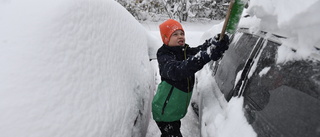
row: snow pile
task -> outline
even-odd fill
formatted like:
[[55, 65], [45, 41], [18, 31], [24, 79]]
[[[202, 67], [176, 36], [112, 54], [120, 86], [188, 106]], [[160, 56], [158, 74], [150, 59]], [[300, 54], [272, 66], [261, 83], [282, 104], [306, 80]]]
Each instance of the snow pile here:
[[150, 101], [154, 87], [153, 77], [148, 55], [148, 37], [144, 29], [122, 6], [111, 0], [54, 0], [50, 1], [34, 0], [26, 0], [22, 1], [14, 0], [6, 1], [0, 1], [0, 108], [0, 136], [5, 137], [86, 137], [129, 136], [144, 136], [149, 121], [150, 109]]
[[[317, 15], [320, 11], [320, 0], [307, 0], [309, 1], [301, 0], [288, 1], [286, 0], [271, 0], [267, 1], [263, 0], [251, 0], [248, 8], [247, 13], [252, 16], [253, 21], [249, 21], [251, 25], [244, 25], [247, 26], [251, 26], [250, 29], [253, 30], [262, 30], [270, 32], [288, 37], [287, 39], [282, 40], [282, 45], [278, 52], [278, 58], [277, 62], [281, 63], [292, 60], [311, 59], [315, 59], [320, 60], [319, 51], [315, 49], [320, 47], [320, 38], [318, 33], [320, 32], [320, 19]], [[242, 22], [246, 22], [245, 19]], [[246, 24], [246, 23], [242, 23], [242, 25]]]
[[255, 137], [257, 136], [252, 127], [248, 123], [246, 119], [242, 108], [243, 104], [243, 97], [239, 98], [232, 98], [228, 103], [225, 99], [224, 96], [219, 89], [216, 83], [211, 70], [207, 64], [202, 70], [197, 73], [198, 82], [196, 90], [201, 93], [200, 100], [201, 106], [205, 106], [200, 113], [202, 114], [201, 121], [201, 135], [204, 137]]
[[253, 137], [257, 136], [252, 127], [248, 124], [243, 112], [242, 106], [243, 102], [243, 97], [239, 97], [241, 98], [232, 98], [225, 109], [225, 113], [224, 115], [220, 114], [217, 115], [214, 121], [215, 125], [219, 126], [214, 128], [218, 129], [209, 136], [211, 137]]

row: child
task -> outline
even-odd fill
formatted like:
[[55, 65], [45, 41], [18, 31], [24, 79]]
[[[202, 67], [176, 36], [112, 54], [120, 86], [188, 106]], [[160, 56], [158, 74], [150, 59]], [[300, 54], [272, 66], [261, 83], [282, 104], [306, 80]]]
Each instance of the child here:
[[186, 115], [190, 101], [195, 80], [195, 74], [198, 70], [202, 69], [205, 64], [212, 60], [217, 61], [223, 56], [224, 51], [228, 49], [229, 40], [226, 34], [223, 40], [219, 41], [212, 39], [207, 40], [204, 44], [194, 48], [190, 48], [189, 45], [185, 44], [185, 33], [180, 23], [172, 19], [170, 19], [159, 25], [162, 40], [164, 44], [157, 50], [157, 58], [159, 65], [160, 74], [161, 78], [161, 82], [158, 87], [157, 92], [152, 101], [152, 110], [153, 118], [156, 122], [162, 134], [161, 137], [182, 137], [180, 130], [181, 123], [180, 119]]

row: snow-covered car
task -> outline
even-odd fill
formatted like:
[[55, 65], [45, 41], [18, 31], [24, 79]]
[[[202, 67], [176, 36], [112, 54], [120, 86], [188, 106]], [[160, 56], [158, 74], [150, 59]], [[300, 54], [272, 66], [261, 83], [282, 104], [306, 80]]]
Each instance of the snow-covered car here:
[[7, 137], [99, 137], [140, 137], [145, 136], [151, 114], [151, 101], [155, 87], [153, 69], [149, 61], [148, 51], [150, 42], [147, 33], [141, 24], [117, 2], [112, 0], [50, 0], [46, 1], [36, 0], [14, 1], [0, 1], [0, 107], [0, 137]]
[[[320, 29], [320, 20], [314, 13], [319, 12], [320, 1], [313, 0], [309, 1], [300, 1], [296, 0], [291, 2], [284, 0], [271, 1], [257, 0], [250, 0], [248, 8], [245, 9], [240, 20], [237, 32], [231, 36], [232, 40], [229, 49], [226, 53], [218, 65], [209, 66], [212, 74], [211, 79], [205, 80], [199, 79], [199, 83], [208, 80], [217, 85], [211, 86], [214, 91], [206, 92], [200, 92], [200, 114], [201, 128], [202, 133], [211, 132], [210, 130], [202, 130], [208, 127], [220, 127], [219, 123], [228, 123], [219, 129], [213, 132], [234, 132], [236, 136], [244, 136], [239, 134], [251, 132], [243, 130], [253, 128], [256, 135], [252, 134], [252, 136], [265, 137], [320, 137], [320, 39], [319, 35]], [[217, 25], [207, 32], [205, 36], [209, 35], [213, 36], [213, 32], [221, 32]], [[237, 104], [241, 107], [240, 111], [230, 111]], [[241, 125], [234, 124], [247, 123], [243, 126], [251, 125], [247, 129]], [[238, 122], [229, 123], [234, 116], [233, 120]], [[231, 112], [239, 115], [230, 115]], [[223, 101], [228, 101], [227, 106]], [[208, 87], [204, 90], [211, 90]], [[212, 107], [211, 104], [218, 104]]]
[[[278, 137], [282, 136], [289, 137], [300, 137], [304, 136], [313, 137], [320, 136], [320, 60], [295, 60], [282, 63], [277, 62], [282, 54], [278, 50], [283, 47], [281, 42], [285, 37], [261, 31], [258, 33], [250, 33], [248, 29], [239, 29], [235, 35], [229, 49], [221, 61], [219, 67], [215, 71], [215, 78], [219, 88], [224, 95], [227, 101], [236, 96], [244, 96], [244, 102], [243, 106], [248, 123], [252, 125], [253, 128], [259, 137]], [[320, 49], [315, 47], [314, 51], [318, 53]], [[291, 52], [297, 52], [292, 47]]]

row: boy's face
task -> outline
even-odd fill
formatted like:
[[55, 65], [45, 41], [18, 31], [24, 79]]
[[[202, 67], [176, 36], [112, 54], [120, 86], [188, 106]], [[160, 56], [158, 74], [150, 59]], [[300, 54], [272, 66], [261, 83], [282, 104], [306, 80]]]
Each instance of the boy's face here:
[[177, 31], [173, 32], [171, 36], [169, 41], [168, 46], [184, 46], [185, 44], [185, 36], [184, 31], [180, 30], [175, 30]]

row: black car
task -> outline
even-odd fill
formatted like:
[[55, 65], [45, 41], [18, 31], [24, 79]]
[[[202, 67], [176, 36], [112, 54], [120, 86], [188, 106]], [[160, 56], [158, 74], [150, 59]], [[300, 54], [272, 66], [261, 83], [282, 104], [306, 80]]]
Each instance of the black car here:
[[[267, 37], [265, 32], [261, 32], [256, 34], [249, 33], [247, 29], [239, 29], [235, 35], [229, 49], [226, 53], [215, 71], [215, 78], [219, 88], [224, 95], [227, 101], [236, 96], [244, 96], [244, 104], [245, 116], [259, 137], [320, 137], [320, 60], [307, 60], [291, 61], [284, 63], [276, 63], [278, 49], [281, 45], [280, 39], [287, 39], [278, 35], [272, 35]], [[313, 49], [320, 52], [318, 48]], [[292, 52], [296, 51], [294, 48]]]

